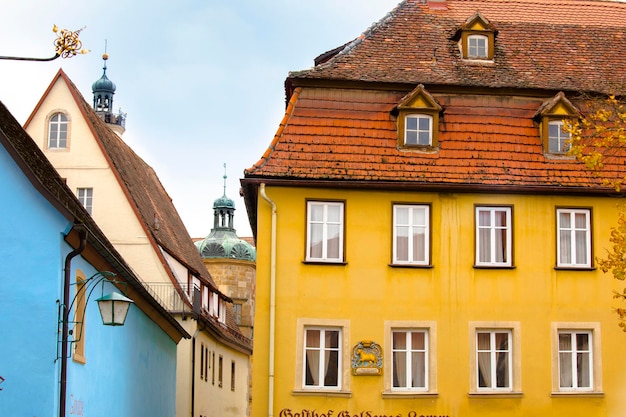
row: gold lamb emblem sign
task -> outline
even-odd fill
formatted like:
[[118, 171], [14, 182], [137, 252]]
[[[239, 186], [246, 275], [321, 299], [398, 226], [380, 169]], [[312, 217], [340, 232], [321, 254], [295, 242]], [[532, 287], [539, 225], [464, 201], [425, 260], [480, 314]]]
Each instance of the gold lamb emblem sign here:
[[353, 347], [352, 354], [352, 371], [353, 375], [382, 375], [382, 350], [379, 344], [372, 341], [362, 341]]

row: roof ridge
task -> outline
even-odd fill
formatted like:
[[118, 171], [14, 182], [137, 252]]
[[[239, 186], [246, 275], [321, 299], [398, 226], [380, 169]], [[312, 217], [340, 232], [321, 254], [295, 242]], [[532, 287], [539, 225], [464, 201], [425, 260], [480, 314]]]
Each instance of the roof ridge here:
[[[320, 68], [326, 66], [330, 66], [339, 57], [348, 54], [364, 40], [368, 38], [382, 26], [390, 20], [396, 15], [396, 11], [405, 6], [409, 0], [403, 0], [390, 11], [382, 18], [374, 22], [363, 32], [353, 40], [348, 42], [343, 45], [323, 53], [318, 56], [315, 61], [322, 57], [326, 57], [319, 63], [314, 66]], [[301, 71], [296, 71], [292, 73], [297, 73]], [[309, 70], [301, 70], [305, 72]]]

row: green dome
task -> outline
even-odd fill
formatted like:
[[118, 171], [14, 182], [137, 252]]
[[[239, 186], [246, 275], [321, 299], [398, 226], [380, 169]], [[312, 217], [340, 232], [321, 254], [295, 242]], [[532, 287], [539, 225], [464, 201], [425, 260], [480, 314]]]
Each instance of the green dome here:
[[214, 209], [224, 208], [235, 209], [235, 205], [234, 201], [224, 195], [223, 196], [215, 200], [213, 206]]
[[202, 258], [211, 259], [231, 259], [251, 261], [255, 261], [256, 257], [256, 250], [253, 245], [237, 237], [233, 230], [213, 230], [209, 236], [202, 240], [195, 243]]
[[108, 78], [104, 73], [101, 78], [93, 83], [92, 86], [92, 91], [93, 93], [100, 92], [108, 92], [112, 93], [115, 92], [116, 88], [115, 84], [110, 80]]
[[246, 241], [237, 237], [236, 232], [233, 226], [234, 220], [235, 205], [234, 201], [226, 196], [225, 184], [223, 196], [215, 200], [213, 204], [214, 222], [214, 227], [209, 235], [204, 239], [195, 243], [196, 246], [202, 258], [209, 259], [233, 259], [251, 261], [256, 261], [256, 250], [254, 246]]
[[109, 93], [113, 94], [115, 92], [116, 88], [115, 84], [106, 76], [106, 68], [107, 70], [106, 62], [108, 59], [108, 54], [104, 53], [102, 57], [104, 61], [103, 74], [99, 80], [95, 81], [92, 85], [92, 92], [95, 93], [100, 92]]

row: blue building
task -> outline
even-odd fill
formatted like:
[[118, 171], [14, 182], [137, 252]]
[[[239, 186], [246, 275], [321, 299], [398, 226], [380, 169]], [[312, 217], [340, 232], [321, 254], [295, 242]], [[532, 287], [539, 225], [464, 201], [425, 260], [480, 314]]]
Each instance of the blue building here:
[[[190, 336], [183, 328], [143, 286], [37, 146], [4, 106], [0, 105], [0, 219], [0, 416], [34, 416], [38, 417], [67, 416], [132, 416], [173, 417], [176, 412], [176, 372], [177, 342]], [[123, 326], [104, 326], [95, 299], [114, 291], [123, 294], [133, 301]], [[70, 307], [67, 323], [68, 342], [64, 343], [63, 306]]]

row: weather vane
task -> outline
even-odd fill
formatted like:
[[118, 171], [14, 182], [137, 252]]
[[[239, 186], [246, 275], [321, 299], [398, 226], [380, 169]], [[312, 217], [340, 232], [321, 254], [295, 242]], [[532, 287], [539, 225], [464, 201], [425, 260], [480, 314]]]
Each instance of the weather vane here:
[[55, 55], [51, 57], [47, 58], [16, 57], [10, 56], [0, 56], [0, 59], [5, 60], [39, 61], [51, 61], [60, 57], [65, 58], [70, 58], [78, 54], [85, 54], [91, 51], [82, 48], [82, 43], [79, 38], [79, 34], [84, 28], [84, 27], [75, 31], [71, 31], [66, 29], [60, 29], [54, 24], [52, 31], [58, 35], [54, 42], [55, 50]]
[[226, 163], [223, 164], [224, 168], [224, 173], [223, 177], [224, 183], [223, 187], [224, 189], [224, 196], [226, 196], [226, 182], [227, 178], [226, 167]]

